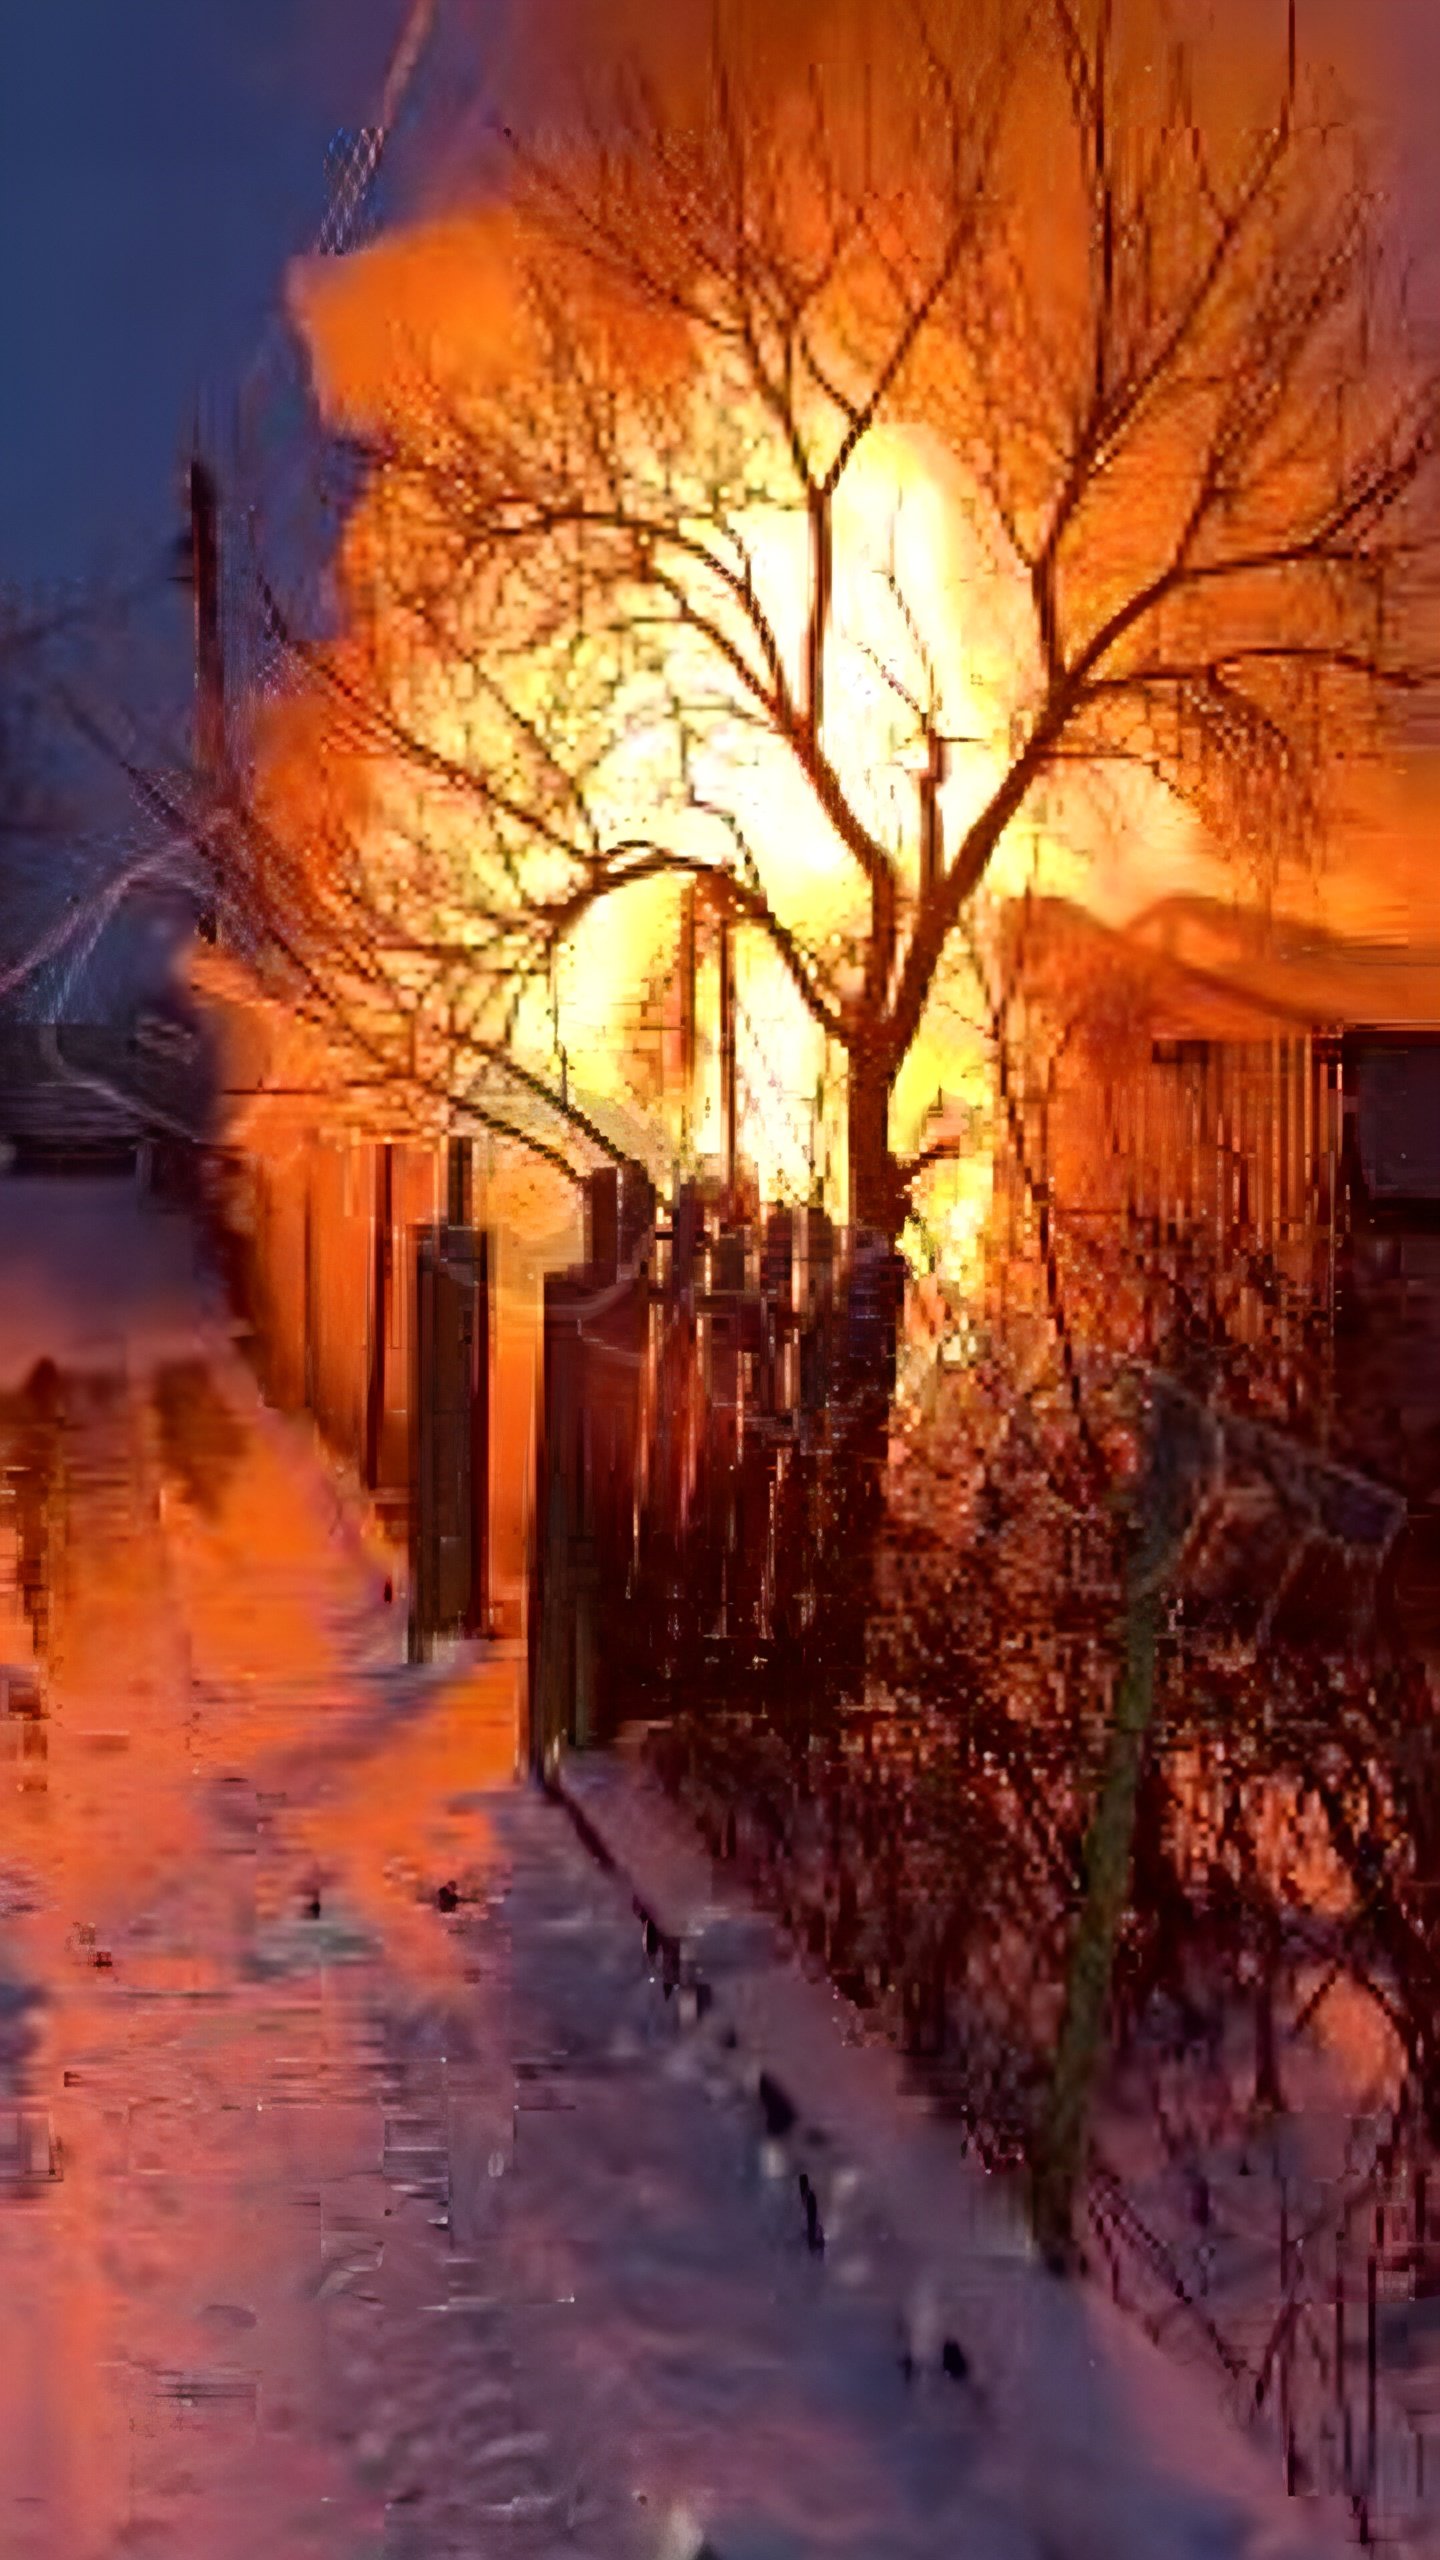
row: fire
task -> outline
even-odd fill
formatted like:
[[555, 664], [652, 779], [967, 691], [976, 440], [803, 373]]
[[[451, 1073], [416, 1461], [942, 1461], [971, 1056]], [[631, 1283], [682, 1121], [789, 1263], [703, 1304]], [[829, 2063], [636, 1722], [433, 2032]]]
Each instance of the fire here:
[[[342, 587], [362, 683], [384, 682], [395, 727], [420, 753], [367, 754], [351, 861], [373, 880], [407, 931], [472, 943], [479, 973], [493, 908], [564, 893], [566, 865], [538, 828], [520, 852], [483, 826], [452, 776], [480, 766], [503, 777], [517, 719], [555, 730], [561, 700], [574, 759], [586, 760], [585, 818], [599, 842], [650, 845], [676, 866], [596, 901], [567, 932], [556, 963], [484, 1003], [471, 988], [463, 999], [492, 1035], [502, 1019], [515, 1055], [587, 1101], [634, 1114], [636, 1023], [647, 993], [675, 974], [684, 869], [748, 867], [782, 926], [844, 986], [867, 925], [867, 889], [785, 740], [748, 719], [741, 680], [680, 621], [649, 616], [644, 647], [616, 651], [612, 631], [539, 629], [531, 596], [480, 584], [470, 596], [452, 566], [451, 535], [379, 465], [345, 536]], [[920, 423], [874, 425], [837, 489], [833, 608], [825, 667], [824, 744], [850, 802], [894, 855], [903, 900], [917, 894], [924, 728], [938, 725], [948, 745], [940, 805], [945, 842], [953, 845], [1004, 774], [1008, 740], [1034, 678], [1035, 643], [1026, 584], [978, 491], [939, 437]], [[381, 426], [423, 443], [441, 380], [460, 409], [468, 379], [495, 371], [497, 334], [524, 378], [522, 306], [505, 281], [512, 234], [486, 214], [470, 242], [456, 220], [417, 231], [306, 277], [296, 299], [323, 402], [337, 424]], [[734, 935], [739, 1153], [765, 1197], [845, 1196], [844, 1066], [762, 928], [740, 921]], [[672, 472], [688, 444], [698, 499], [741, 454], [744, 490], [724, 507], [726, 558], [745, 561], [794, 685], [799, 681], [811, 595], [806, 520], [786, 491], [772, 423], [716, 362], [695, 372], [680, 395], [636, 399], [631, 467]], [[973, 1274], [988, 1201], [993, 1035], [967, 956], [956, 952], [943, 969], [893, 1097], [894, 1143], [908, 1151], [960, 1115], [970, 1134], [966, 1158], [927, 1177], [925, 1256], [954, 1280]], [[1102, 808], [1074, 792], [1026, 810], [993, 865], [975, 928], [1027, 884], [1073, 896], [1121, 838], [1186, 850], [1186, 830], [1156, 784], [1129, 785]], [[697, 1090], [650, 1104], [644, 1132], [654, 1165], [720, 1158], [722, 1110], [713, 968], [701, 973]], [[685, 755], [678, 753], [676, 703], [684, 703]]]

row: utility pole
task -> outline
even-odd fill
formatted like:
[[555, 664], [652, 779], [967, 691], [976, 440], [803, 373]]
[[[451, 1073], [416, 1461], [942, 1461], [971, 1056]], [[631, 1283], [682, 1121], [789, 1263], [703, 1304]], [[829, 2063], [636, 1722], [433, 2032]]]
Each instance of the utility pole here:
[[[215, 806], [224, 783], [227, 761], [225, 685], [220, 606], [219, 506], [217, 484], [209, 466], [196, 451], [188, 469], [189, 558], [187, 575], [194, 599], [196, 682], [194, 736], [195, 763], [208, 801], [207, 849], [212, 866], [216, 862], [218, 821]], [[216, 905], [212, 883], [201, 909], [198, 927], [203, 940], [214, 943], [217, 931]]]

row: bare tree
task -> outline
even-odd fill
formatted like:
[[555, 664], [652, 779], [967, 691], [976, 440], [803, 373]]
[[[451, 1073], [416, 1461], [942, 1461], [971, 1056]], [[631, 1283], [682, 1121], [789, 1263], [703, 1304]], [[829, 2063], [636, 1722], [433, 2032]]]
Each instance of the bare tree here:
[[[1354, 136], [1299, 71], [1294, 6], [1277, 10], [1276, 70], [1265, 105], [1247, 117], [1205, 103], [1206, 62], [1142, 0], [1051, 0], [954, 24], [911, 7], [778, 94], [754, 68], [735, 9], [718, 0], [703, 105], [678, 105], [630, 68], [579, 146], [547, 151], [508, 134], [508, 199], [470, 233], [493, 317], [449, 368], [438, 358], [348, 411], [374, 445], [343, 562], [344, 638], [303, 652], [315, 685], [277, 761], [267, 824], [298, 848], [311, 915], [340, 950], [382, 952], [385, 990], [493, 1053], [522, 1052], [521, 1024], [584, 918], [617, 895], [693, 875], [772, 951], [846, 1070], [851, 1214], [895, 1236], [915, 1172], [891, 1128], [894, 1089], [996, 854], [1044, 796], [1118, 768], [1156, 777], [1248, 855], [1275, 855], [1315, 830], [1331, 758], [1426, 677], [1422, 580], [1430, 554], [1437, 383], [1408, 338]], [[881, 525], [867, 466], [917, 430], [944, 456], [1005, 634], [989, 739], [956, 733], [975, 699]], [[839, 887], [825, 919], [787, 873], [780, 804], [820, 831]], [[874, 676], [868, 737], [838, 674], [847, 646]], [[774, 544], [796, 563], [798, 615], [775, 586]], [[877, 768], [911, 775], [909, 806], [877, 789]]]

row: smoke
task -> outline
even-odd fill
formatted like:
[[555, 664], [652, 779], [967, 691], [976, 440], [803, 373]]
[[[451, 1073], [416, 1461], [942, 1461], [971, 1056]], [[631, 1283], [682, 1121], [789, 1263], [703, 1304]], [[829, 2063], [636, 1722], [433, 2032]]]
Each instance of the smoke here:
[[[1024, 0], [673, 0], [659, 8], [647, 0], [527, 0], [512, 12], [493, 55], [496, 101], [521, 130], [564, 130], [578, 114], [594, 113], [625, 75], [639, 69], [671, 107], [706, 108], [717, 45], [740, 75], [779, 88], [817, 73], [843, 79], [851, 65], [892, 63], [917, 36], [955, 60], [1004, 36], [1023, 42], [1034, 13]], [[1271, 90], [1286, 55], [1286, 0], [1153, 0], [1121, 0], [1114, 13], [1118, 42], [1141, 58], [1155, 53], [1171, 33], [1192, 37], [1216, 102], [1242, 112], [1261, 84]], [[1307, 63], [1334, 71], [1355, 90], [1374, 89], [1379, 75], [1375, 53], [1355, 32], [1355, 13], [1345, 0], [1301, 0], [1301, 46]], [[458, 0], [461, 27], [480, 43], [489, 19], [477, 0]]]
[[[640, 81], [661, 102], [669, 129], [714, 118], [716, 42], [739, 89], [776, 99], [819, 80], [833, 97], [863, 89], [866, 63], [890, 73], [919, 15], [905, 0], [514, 0], [497, 32], [490, 0], [442, 0], [438, 41], [457, 76], [429, 87], [425, 149], [409, 148], [408, 221], [356, 256], [296, 270], [290, 308], [310, 355], [318, 397], [332, 422], [365, 432], [380, 428], [408, 399], [407, 385], [443, 376], [490, 383], [520, 355], [527, 323], [518, 277], [520, 237], [507, 186], [513, 163], [495, 135], [498, 124], [560, 156], [623, 127], [626, 84]], [[1351, 932], [1436, 931], [1440, 899], [1417, 848], [1434, 800], [1422, 765], [1417, 776], [1360, 777], [1320, 880], [1292, 883], [1291, 896]], [[1237, 154], [1273, 109], [1285, 71], [1286, 0], [1117, 0], [1116, 22], [1137, 83], [1160, 58], [1159, 36], [1177, 29], [1195, 38], [1196, 112], [1212, 132], [1233, 136]], [[1369, 159], [1379, 162], [1395, 123], [1402, 50], [1382, 50], [1347, 0], [1300, 0], [1298, 31], [1302, 72], [1313, 98], [1351, 112]], [[1022, 33], [1026, 0], [931, 0], [929, 22], [957, 59]], [[1035, 178], [1038, 221], [1045, 217], [1046, 122], [1055, 96], [1024, 72], [1016, 147]], [[1153, 870], [1132, 887], [1127, 860], [1097, 866], [1096, 894], [1114, 915], [1158, 892]], [[1076, 241], [1048, 241], [1048, 290]]]
[[[495, 64], [498, 97], [504, 112], [522, 131], [556, 131], [599, 109], [614, 89], [616, 76], [639, 68], [672, 110], [705, 107], [717, 38], [735, 67], [780, 86], [821, 64], [832, 68], [846, 52], [865, 45], [894, 13], [895, 0], [767, 0], [679, 0], [678, 6], [655, 7], [646, 0], [530, 0], [512, 12]], [[977, 20], [985, 13], [974, 4], [970, 14]]]
[[[633, 137], [637, 89], [657, 101], [667, 136], [714, 129], [717, 46], [736, 94], [751, 111], [821, 80], [831, 115], [883, 65], [890, 83], [897, 54], [889, 0], [698, 0], [660, 11], [625, 0], [599, 10], [591, 0], [525, 0], [496, 31], [482, 13], [456, 0], [435, 26], [447, 78], [438, 84], [434, 59], [426, 67], [432, 130], [422, 150], [412, 130], [405, 147], [404, 217], [388, 232], [351, 256], [298, 261], [286, 284], [290, 318], [309, 356], [319, 405], [332, 424], [365, 432], [405, 412], [418, 384], [484, 382], [522, 363], [528, 318], [520, 279], [526, 231], [512, 211], [516, 165], [511, 140], [540, 150], [549, 166], [594, 162], [597, 147], [624, 131]], [[967, 0], [967, 43], [993, 45], [1006, 20], [1007, 0]], [[444, 124], [436, 87], [467, 99]], [[590, 270], [587, 301], [603, 289]]]
[[362, 433], [381, 429], [395, 415], [405, 416], [417, 385], [458, 378], [481, 382], [513, 358], [523, 319], [512, 228], [502, 208], [439, 217], [393, 232], [345, 259], [302, 262], [291, 271], [288, 296], [291, 318], [309, 354], [317, 399], [330, 424]]

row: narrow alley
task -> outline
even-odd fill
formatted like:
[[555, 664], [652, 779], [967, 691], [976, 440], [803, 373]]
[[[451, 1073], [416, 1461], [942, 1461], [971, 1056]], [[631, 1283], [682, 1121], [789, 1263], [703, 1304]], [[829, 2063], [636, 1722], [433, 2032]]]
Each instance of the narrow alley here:
[[880, 2291], [859, 2244], [821, 2266], [772, 2178], [748, 2114], [658, 1993], [632, 1911], [555, 1809], [514, 1783], [518, 1664], [511, 1651], [461, 1673], [405, 1668], [398, 1607], [336, 1502], [310, 1440], [263, 1406], [179, 1225], [117, 1183], [0, 1185], [0, 1661], [5, 1688], [0, 1826], [0, 2547], [10, 2560], [424, 2559], [505, 2552], [664, 2560], [1035, 2553], [965, 2391], [907, 2392]]

